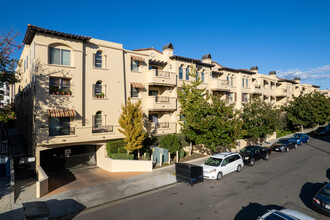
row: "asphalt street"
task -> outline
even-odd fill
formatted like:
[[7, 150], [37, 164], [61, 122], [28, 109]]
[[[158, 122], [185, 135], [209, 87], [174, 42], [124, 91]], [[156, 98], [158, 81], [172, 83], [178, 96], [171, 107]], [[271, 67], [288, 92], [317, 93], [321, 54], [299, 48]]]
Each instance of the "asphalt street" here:
[[84, 211], [74, 218], [79, 220], [116, 219], [202, 219], [245, 220], [256, 219], [270, 209], [275, 209], [288, 208], [297, 210], [320, 220], [330, 219], [310, 209], [312, 197], [325, 183], [330, 181], [330, 135], [319, 138], [312, 138], [310, 142], [288, 152], [278, 153], [273, 151], [269, 161], [257, 161], [253, 167], [245, 166], [240, 173], [233, 173], [223, 177], [221, 181], [213, 180], [206, 180], [202, 183], [197, 184], [191, 187], [183, 183], [179, 183], [160, 189], [133, 197]]

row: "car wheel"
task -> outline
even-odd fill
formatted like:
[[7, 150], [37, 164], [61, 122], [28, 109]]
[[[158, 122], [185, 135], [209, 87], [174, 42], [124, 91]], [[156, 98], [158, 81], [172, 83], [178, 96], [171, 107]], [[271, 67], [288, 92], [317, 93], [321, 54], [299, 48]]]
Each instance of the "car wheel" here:
[[249, 165], [252, 166], [254, 166], [255, 160], [256, 159], [251, 158], [253, 159], [250, 159]]
[[266, 153], [263, 159], [265, 160], [269, 160], [269, 155], [270, 154]]
[[240, 172], [242, 169], [241, 165], [238, 165], [237, 168], [237, 172]]
[[290, 150], [288, 146], [286, 149], [286, 152], [289, 152]]
[[307, 143], [309, 143], [309, 139], [308, 138]]
[[294, 148], [297, 149], [298, 147], [297, 143], [296, 145], [295, 143]]
[[217, 180], [221, 180], [223, 175], [222, 176], [222, 172], [219, 172], [217, 175]]

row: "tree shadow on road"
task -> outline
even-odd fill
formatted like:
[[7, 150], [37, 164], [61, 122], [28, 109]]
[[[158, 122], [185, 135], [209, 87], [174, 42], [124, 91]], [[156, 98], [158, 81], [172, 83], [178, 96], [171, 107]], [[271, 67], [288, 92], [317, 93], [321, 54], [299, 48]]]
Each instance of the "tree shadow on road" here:
[[241, 210], [237, 213], [234, 219], [235, 220], [253, 220], [258, 219], [258, 217], [263, 215], [264, 214], [269, 210], [275, 209], [278, 210], [283, 209], [283, 207], [276, 205], [267, 205], [265, 206], [258, 203], [251, 203], [250, 201], [249, 205], [245, 206], [245, 207], [243, 206]]
[[299, 196], [301, 200], [304, 204], [304, 205], [310, 209], [312, 208], [312, 200], [314, 195], [327, 183], [313, 183], [307, 182], [302, 186], [301, 191], [299, 195]]

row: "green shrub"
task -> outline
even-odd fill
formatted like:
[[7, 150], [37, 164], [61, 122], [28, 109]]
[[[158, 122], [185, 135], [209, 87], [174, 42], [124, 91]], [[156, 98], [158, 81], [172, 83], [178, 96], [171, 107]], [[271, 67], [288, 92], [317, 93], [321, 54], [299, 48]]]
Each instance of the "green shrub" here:
[[276, 133], [277, 131], [276, 137], [277, 135], [277, 138], [288, 135], [294, 133], [294, 131], [290, 130], [277, 130]]
[[113, 159], [119, 159], [128, 160], [132, 160], [134, 159], [134, 155], [133, 154], [121, 153], [111, 153], [110, 155], [109, 153], [109, 157]]
[[171, 154], [173, 154], [177, 152], [175, 151], [179, 151], [181, 147], [180, 143], [180, 139], [175, 135], [164, 135], [166, 136], [162, 136], [159, 143], [159, 146], [162, 148], [168, 149]]
[[124, 149], [125, 143], [123, 139], [118, 139], [120, 140], [112, 140], [107, 142], [106, 144], [106, 148], [108, 156], [111, 154], [116, 153], [126, 153], [126, 150]]
[[179, 158], [181, 159], [185, 157], [186, 153], [183, 149], [180, 149], [179, 152]]

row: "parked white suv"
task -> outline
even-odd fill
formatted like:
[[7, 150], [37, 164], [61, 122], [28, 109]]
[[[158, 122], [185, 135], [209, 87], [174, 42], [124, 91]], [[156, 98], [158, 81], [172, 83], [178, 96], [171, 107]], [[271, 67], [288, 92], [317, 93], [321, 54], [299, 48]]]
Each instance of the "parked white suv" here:
[[204, 164], [202, 164], [203, 170], [203, 177], [207, 179], [216, 179], [220, 180], [223, 176], [227, 174], [235, 171], [240, 172], [244, 164], [241, 156], [237, 153], [223, 152], [225, 153], [220, 153], [212, 156], [206, 160]]

